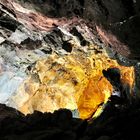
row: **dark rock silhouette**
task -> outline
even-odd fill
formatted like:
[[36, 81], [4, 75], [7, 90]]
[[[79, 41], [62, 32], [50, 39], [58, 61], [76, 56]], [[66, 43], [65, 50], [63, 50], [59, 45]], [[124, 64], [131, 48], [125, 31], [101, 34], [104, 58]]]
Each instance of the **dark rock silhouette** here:
[[108, 71], [104, 70], [103, 71], [103, 75], [109, 80], [111, 84], [117, 88], [119, 88], [121, 84], [120, 77], [121, 77], [120, 70], [117, 68], [110, 68], [108, 69], [106, 70]]
[[[117, 104], [117, 102], [122, 103], [124, 104], [127, 100], [129, 104], [129, 102], [132, 102], [130, 101], [132, 97], [131, 97], [132, 95], [130, 94], [130, 90], [127, 90], [131, 88], [127, 85], [127, 87], [124, 86], [122, 81], [121, 80], [121, 74], [119, 69], [117, 68], [108, 68], [107, 70], [103, 70], [103, 74], [112, 85], [114, 89], [114, 90], [111, 97], [109, 98], [112, 100], [116, 102]], [[116, 95], [113, 95], [114, 94]]]
[[73, 118], [71, 111], [65, 109], [61, 109], [52, 113], [43, 113], [36, 111], [32, 114], [25, 116], [21, 113], [14, 109], [1, 104], [0, 107], [1, 112], [0, 113], [0, 140], [13, 140], [17, 139], [24, 140], [40, 140], [47, 139], [51, 140], [55, 139], [68, 140], [90, 140], [94, 139], [101, 140], [103, 139], [108, 140], [124, 139], [122, 140], [139, 140], [140, 138], [139, 130], [140, 124], [140, 102], [133, 99], [132, 104], [121, 104], [118, 108], [114, 105], [112, 100], [108, 102], [102, 114], [97, 118], [88, 122], [88, 120], [84, 120]]

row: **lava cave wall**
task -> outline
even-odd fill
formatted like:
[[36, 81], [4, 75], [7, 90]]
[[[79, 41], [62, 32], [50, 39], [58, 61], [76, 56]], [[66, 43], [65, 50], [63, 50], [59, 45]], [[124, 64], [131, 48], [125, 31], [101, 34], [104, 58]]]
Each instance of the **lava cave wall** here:
[[140, 39], [139, 41], [140, 31], [140, 4], [139, 0], [85, 0], [27, 0], [19, 0], [24, 6], [29, 8], [33, 7], [40, 12], [41, 12], [46, 15], [52, 17], [66, 17], [79, 16], [91, 22], [92, 26], [96, 26], [98, 32], [101, 37], [106, 43], [110, 44], [113, 49], [123, 55], [131, 59], [135, 59], [139, 60], [140, 58], [140, 54], [139, 56], [140, 51], [139, 47]]
[[[109, 58], [102, 57], [103, 51], [100, 46], [102, 43], [98, 46], [100, 49], [96, 48], [97, 46], [90, 46], [86, 47], [81, 45], [79, 41], [81, 37], [77, 37], [78, 39], [79, 46], [73, 45], [70, 51], [64, 51], [63, 46], [64, 42], [68, 43], [69, 33], [67, 30], [54, 29], [52, 25], [53, 21], [47, 18], [47, 16], [58, 18], [65, 17], [69, 18], [76, 15], [88, 20], [93, 27], [96, 27], [97, 31], [104, 42], [107, 43], [117, 51], [122, 54], [132, 59], [139, 59], [139, 50], [137, 46], [139, 45], [139, 1], [101, 0], [96, 1], [88, 0], [84, 1], [70, 0], [33, 0], [17, 1], [22, 3], [23, 6], [37, 10], [47, 15], [43, 16], [38, 13], [34, 13], [22, 8], [14, 3], [9, 9], [11, 3], [6, 2], [9, 0], [1, 0], [5, 4], [0, 6], [0, 23], [2, 32], [0, 40], [2, 45], [0, 49], [0, 54], [5, 60], [0, 70], [1, 73], [6, 73], [2, 76], [7, 77], [10, 82], [2, 82], [1, 85], [9, 83], [6, 88], [11, 86], [17, 80], [18, 83], [25, 75], [19, 76], [25, 72], [32, 72], [34, 65], [36, 69], [42, 69], [40, 72], [40, 77], [42, 76], [43, 85], [45, 85], [47, 78], [51, 78], [49, 71], [46, 70], [46, 64], [49, 64], [52, 69], [52, 73], [61, 71], [60, 74], [66, 73], [67, 75], [56, 75], [65, 82], [70, 81], [69, 74], [67, 69], [62, 69], [62, 65], [69, 60], [74, 63], [73, 68], [79, 67], [76, 62], [81, 62], [80, 66], [82, 65], [84, 69], [86, 63], [90, 70], [94, 70], [94, 65], [98, 65], [97, 70], [100, 70], [99, 76], [101, 76], [102, 69], [102, 64], [108, 64], [104, 61], [112, 62]], [[34, 139], [38, 140], [47, 139], [81, 140], [117, 140], [115, 139], [124, 140], [139, 140], [140, 136], [139, 131], [140, 123], [140, 102], [132, 98], [132, 100], [121, 98], [111, 96], [110, 100], [107, 103], [102, 114], [95, 120], [88, 123], [87, 120], [72, 118], [72, 112], [65, 109], [57, 111], [53, 113], [43, 113], [36, 111], [32, 114], [25, 115], [15, 109], [7, 107], [4, 105], [0, 104], [0, 139], [3, 140], [7, 139], [12, 140], [18, 139], [29, 140]], [[25, 97], [32, 96], [31, 91], [36, 89], [31, 86], [33, 78], [33, 85], [36, 86], [41, 81], [36, 73], [33, 74], [28, 84], [24, 84], [25, 91], [29, 91], [29, 95], [23, 96], [24, 93], [20, 87], [20, 93], [22, 92], [18, 98], [22, 100]], [[55, 63], [48, 63], [48, 61], [53, 62], [52, 59], [48, 59], [41, 62], [35, 63], [43, 52], [45, 56], [52, 53], [53, 49], [58, 54], [54, 61]], [[86, 25], [79, 22], [77, 28], [81, 31], [80, 36], [87, 31], [85, 36], [82, 36], [90, 39], [91, 35], [95, 39], [93, 34], [89, 34], [89, 30]], [[139, 76], [140, 67], [138, 64], [135, 68], [135, 75], [137, 76], [136, 81], [137, 85], [139, 85], [140, 75]], [[90, 57], [87, 59], [83, 56], [88, 54], [92, 50], [97, 54], [93, 57], [95, 58], [99, 56], [98, 61]], [[134, 75], [129, 71], [122, 66], [120, 67], [128, 73], [124, 73], [126, 80], [132, 80], [133, 85], [133, 79], [129, 78], [129, 75]], [[94, 86], [95, 80], [90, 81], [84, 93], [90, 93], [90, 89]], [[45, 94], [38, 95], [39, 102], [35, 100], [32, 102], [40, 104], [42, 103], [41, 96], [46, 95], [46, 88], [43, 88]], [[70, 77], [74, 85], [81, 85], [75, 77]], [[7, 65], [10, 65], [10, 71], [13, 67], [13, 74], [17, 76], [11, 78]], [[81, 76], [81, 67], [77, 69], [73, 69]], [[52, 32], [45, 34], [42, 30], [48, 31], [48, 29], [53, 30]], [[30, 56], [34, 56], [36, 58], [32, 61]], [[96, 77], [101, 81], [106, 79]], [[63, 32], [67, 39], [63, 39]], [[43, 42], [51, 46], [46, 45], [42, 46]], [[111, 60], [115, 62], [115, 66], [118, 65], [115, 60]], [[107, 87], [106, 82], [102, 88]], [[34, 110], [39, 106], [34, 105]], [[64, 60], [62, 56], [68, 56]], [[49, 72], [45, 76], [44, 71]], [[61, 60], [60, 63], [56, 63], [56, 61]], [[23, 38], [18, 38], [21, 34]], [[10, 0], [8, 2], [12, 2], [15, 0]], [[70, 55], [71, 51], [75, 53]], [[63, 81], [58, 81], [62, 84], [63, 84]], [[21, 72], [16, 75], [17, 71]], [[73, 32], [72, 36], [76, 36]], [[82, 96], [85, 97], [89, 98], [89, 96]], [[126, 62], [130, 61], [124, 61], [126, 66]], [[68, 79], [65, 80], [64, 76]], [[82, 103], [79, 105], [83, 105], [83, 101]], [[40, 93], [43, 91], [39, 90]], [[107, 69], [108, 67], [103, 68]]]
[[[2, 3], [0, 8], [1, 12], [1, 18], [0, 22], [2, 27], [1, 28], [1, 40], [0, 55], [2, 60], [1, 65], [1, 72], [3, 72], [1, 79], [6, 78], [9, 83], [2, 80], [1, 97], [1, 103], [5, 103], [10, 106], [14, 107], [25, 113], [31, 113], [35, 110], [44, 111], [42, 112], [50, 111], [52, 112], [57, 109], [66, 107], [73, 110], [79, 108], [86, 111], [82, 111], [91, 114], [99, 103], [96, 100], [101, 102], [106, 101], [108, 96], [113, 91], [109, 84], [107, 85], [102, 74], [102, 70], [112, 67], [117, 67], [123, 72], [122, 77], [124, 85], [132, 85], [131, 91], [133, 91], [134, 81], [134, 71], [133, 67], [127, 67], [119, 66], [115, 59], [116, 59], [116, 52], [109, 53], [114, 56], [110, 59], [104, 48], [106, 43], [108, 43], [122, 54], [126, 52], [129, 54], [128, 47], [121, 42], [110, 32], [104, 27], [108, 25], [108, 22], [117, 22], [112, 19], [121, 19], [119, 15], [115, 18], [110, 19], [107, 23], [107, 18], [103, 19], [101, 18], [104, 17], [103, 3], [98, 1], [58, 1], [17, 1], [21, 4], [17, 4], [14, 0], [1, 0], [0, 3]], [[126, 66], [134, 65], [133, 62], [129, 64], [130, 61], [126, 60], [122, 64]], [[12, 88], [16, 81], [21, 85], [16, 85], [15, 89], [7, 90], [6, 86]], [[96, 29], [105, 43], [101, 43], [96, 31], [93, 29]], [[136, 80], [137, 89], [139, 86], [139, 77]], [[116, 8], [119, 7], [120, 2], [116, 2]], [[11, 71], [14, 79], [11, 80]], [[112, 11], [112, 15], [114, 15], [116, 10]], [[97, 99], [94, 95], [95, 92], [98, 96]], [[81, 12], [75, 12], [80, 8]], [[65, 49], [68, 44], [69, 50]], [[82, 19], [77, 17], [79, 15], [84, 19]], [[94, 104], [93, 99], [96, 98], [95, 103]], [[89, 13], [93, 14], [91, 16], [87, 14]], [[113, 5], [113, 1], [109, 3]], [[71, 14], [67, 14], [70, 10]], [[92, 20], [91, 22], [89, 18], [90, 16]], [[118, 59], [122, 59], [121, 55]], [[8, 65], [8, 69], [4, 67]], [[5, 93], [8, 93], [5, 98]], [[41, 11], [44, 14], [40, 14]], [[88, 18], [88, 21], [84, 20]], [[121, 13], [126, 13], [122, 11]], [[98, 85], [100, 89], [99, 91]]]

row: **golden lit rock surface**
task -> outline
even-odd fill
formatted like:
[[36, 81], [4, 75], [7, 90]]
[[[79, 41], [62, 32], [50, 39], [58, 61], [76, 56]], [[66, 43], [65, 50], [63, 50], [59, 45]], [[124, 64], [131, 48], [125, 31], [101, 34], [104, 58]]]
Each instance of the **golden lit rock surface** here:
[[[111, 84], [107, 81], [105, 77], [103, 77], [102, 70], [112, 67], [118, 67], [121, 71], [121, 78], [124, 84], [129, 84], [132, 90], [134, 82], [134, 71], [133, 67], [128, 67], [120, 66], [115, 60], [111, 60], [107, 55], [103, 49], [99, 50], [97, 46], [91, 45], [87, 47], [90, 49], [86, 53], [82, 50], [75, 49], [78, 46], [73, 46], [73, 52], [67, 55], [59, 56], [55, 53], [46, 58], [38, 60], [30, 72], [30, 76], [20, 87], [16, 95], [12, 97], [12, 100], [18, 105], [18, 109], [25, 114], [32, 113], [35, 109], [44, 112], [52, 112], [61, 108], [65, 108], [73, 110], [78, 109], [80, 116], [80, 118], [84, 119], [88, 118], [92, 116], [94, 112], [98, 111], [98, 113], [94, 116], [98, 116], [102, 110], [102, 109], [98, 110], [98, 108], [101, 103], [106, 103], [111, 94], [113, 89]], [[24, 98], [20, 98], [24, 93]]]

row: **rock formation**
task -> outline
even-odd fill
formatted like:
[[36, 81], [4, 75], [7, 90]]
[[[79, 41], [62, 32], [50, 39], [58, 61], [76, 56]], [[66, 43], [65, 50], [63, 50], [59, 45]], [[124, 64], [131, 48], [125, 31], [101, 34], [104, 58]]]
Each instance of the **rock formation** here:
[[[1, 112], [0, 119], [1, 139], [54, 139], [57, 137], [60, 139], [69, 139], [73, 140], [78, 139], [83, 140], [100, 139], [126, 139], [131, 137], [137, 132], [130, 134], [126, 138], [126, 131], [131, 132], [132, 128], [132, 124], [127, 124], [130, 119], [139, 115], [139, 94], [140, 90], [139, 61], [139, 33], [139, 4], [138, 0], [128, 0], [124, 2], [124, 0], [89, 0], [85, 1], [75, 0], [21, 0], [0, 0], [0, 92], [0, 108]], [[125, 121], [127, 113], [131, 116]], [[139, 119], [131, 121], [136, 124]], [[121, 128], [122, 121], [126, 126]], [[8, 107], [1, 104], [6, 104]]]
[[[133, 93], [134, 85], [134, 67], [127, 67], [119, 65], [116, 60], [111, 59], [108, 55], [105, 50], [104, 44], [99, 43], [97, 33], [87, 24], [89, 23], [79, 18], [66, 19], [60, 18], [55, 18], [55, 19], [47, 17], [31, 9], [26, 9], [14, 1], [7, 1], [7, 5], [1, 0], [1, 45], [0, 49], [1, 57], [1, 75], [0, 79], [1, 83], [1, 88], [0, 92], [1, 96], [0, 101], [6, 104], [19, 110], [25, 114], [32, 113], [36, 110], [44, 112], [52, 112], [60, 108], [66, 108], [72, 110], [78, 110], [81, 118], [88, 118], [96, 111], [101, 103], [106, 103], [113, 90], [111, 85], [105, 78], [102, 73], [102, 70], [111, 67], [118, 67], [121, 71], [121, 79], [124, 85], [128, 85], [130, 93]], [[113, 51], [109, 53], [113, 56]]]
[[39, 0], [41, 1], [33, 0], [24, 1], [26, 0], [21, 0], [18, 2], [29, 9], [32, 8], [50, 17], [60, 18], [65, 17], [69, 18], [70, 17], [74, 16], [78, 16], [86, 20], [89, 20], [93, 27], [93, 24], [102, 38], [106, 43], [107, 43], [117, 52], [131, 59], [138, 59], [139, 61], [139, 57], [140, 49], [139, 51], [139, 46], [140, 26], [139, 28], [140, 20], [140, 4], [139, 0], [85, 0], [81, 0], [83, 1], [77, 0], [56, 0], [58, 1], [52, 0]]

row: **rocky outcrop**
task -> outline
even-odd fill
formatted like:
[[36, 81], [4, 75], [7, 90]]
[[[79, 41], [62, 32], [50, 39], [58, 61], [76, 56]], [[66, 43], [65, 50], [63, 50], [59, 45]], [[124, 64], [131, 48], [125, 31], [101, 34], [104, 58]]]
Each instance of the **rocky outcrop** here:
[[116, 52], [121, 54], [131, 59], [135, 59], [139, 60], [139, 54], [140, 52], [139, 47], [139, 43], [140, 29], [139, 25], [140, 21], [140, 4], [139, 0], [85, 0], [81, 0], [83, 1], [77, 0], [62, 0], [64, 1], [59, 0], [55, 1], [55, 0], [36, 1], [32, 0], [24, 1], [20, 1], [16, 0], [25, 7], [29, 9], [33, 8], [33, 9], [43, 13], [44, 14], [50, 17], [57, 18], [67, 17], [68, 18], [75, 16], [78, 16], [90, 21], [93, 27], [97, 26], [96, 27], [99, 34], [103, 41], [109, 44]]

